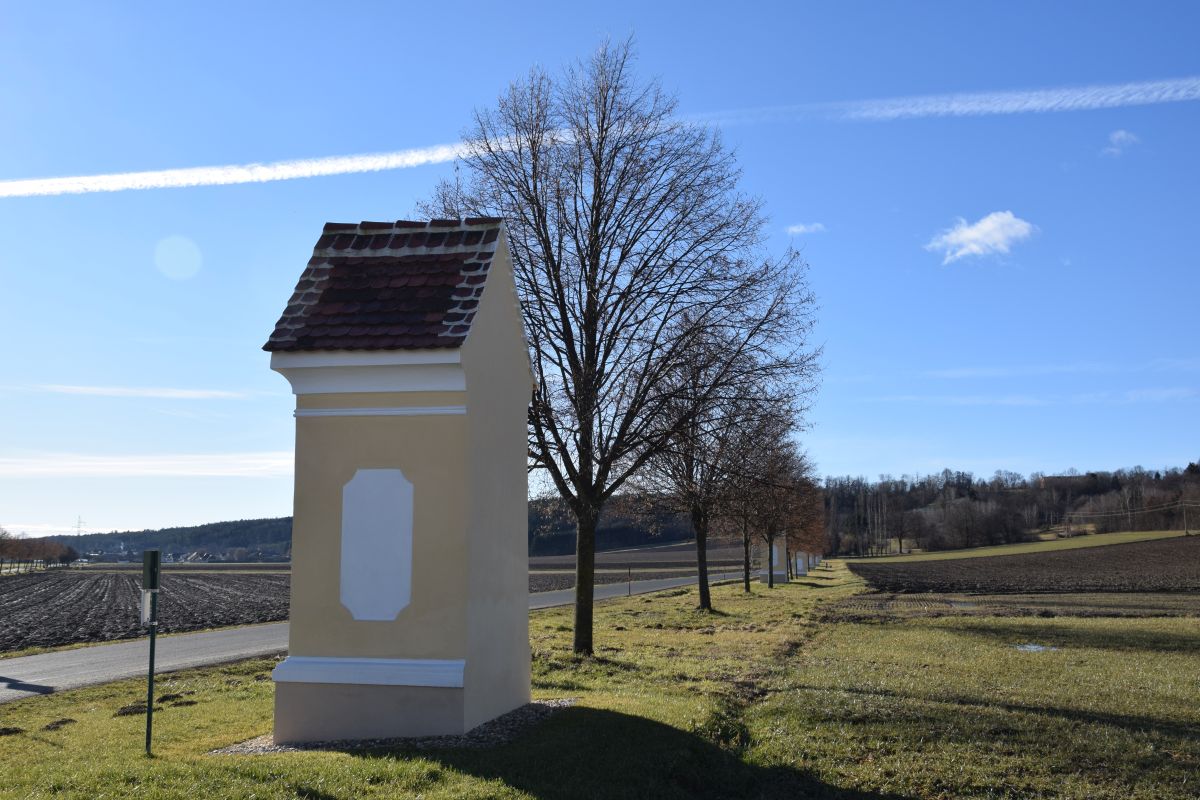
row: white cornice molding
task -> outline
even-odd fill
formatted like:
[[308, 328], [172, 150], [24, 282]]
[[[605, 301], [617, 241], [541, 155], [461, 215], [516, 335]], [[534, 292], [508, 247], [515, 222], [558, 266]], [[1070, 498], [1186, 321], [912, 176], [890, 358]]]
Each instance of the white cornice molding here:
[[322, 683], [364, 685], [437, 687], [446, 688], [462, 688], [464, 684], [465, 660], [402, 659], [317, 657], [289, 656], [274, 668], [272, 675], [274, 682]]
[[336, 350], [283, 352], [273, 352], [271, 358], [271, 369], [292, 367], [308, 368], [315, 367], [370, 366], [415, 365], [424, 364], [461, 364], [461, 348], [439, 348], [437, 349], [405, 350], [343, 351]]
[[297, 409], [294, 413], [294, 417], [352, 417], [375, 416], [416, 416], [461, 415], [466, 414], [466, 406], [414, 406], [412, 407], [345, 408]]
[[437, 391], [466, 391], [466, 382], [459, 349], [443, 348], [430, 350], [274, 352], [271, 358], [271, 369], [283, 375], [290, 382], [294, 394], [365, 393]]

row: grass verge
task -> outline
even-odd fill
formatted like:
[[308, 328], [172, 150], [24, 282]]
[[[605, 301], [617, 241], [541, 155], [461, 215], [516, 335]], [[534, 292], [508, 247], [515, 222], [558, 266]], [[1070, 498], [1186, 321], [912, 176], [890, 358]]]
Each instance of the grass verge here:
[[[0, 706], [0, 726], [22, 730], [0, 738], [0, 797], [427, 798], [823, 797], [868, 799], [972, 797], [1195, 798], [1200, 767], [1200, 639], [1192, 619], [949, 618], [816, 625], [821, 606], [861, 591], [861, 584], [838, 567], [825, 578], [744, 595], [736, 584], [715, 589], [716, 615], [697, 613], [692, 588], [605, 602], [596, 607], [597, 657], [578, 659], [570, 653], [570, 608], [531, 613], [535, 696], [579, 698], [579, 702], [508, 745], [484, 751], [299, 753], [258, 756], [211, 756], [208, 751], [269, 731], [272, 697], [269, 659], [181, 673], [160, 679], [160, 695], [174, 695], [155, 716], [157, 758], [141, 756], [142, 716], [113, 716], [119, 708], [143, 699], [143, 683], [130, 681]], [[1027, 642], [1059, 648], [1031, 654], [1013, 647]]]

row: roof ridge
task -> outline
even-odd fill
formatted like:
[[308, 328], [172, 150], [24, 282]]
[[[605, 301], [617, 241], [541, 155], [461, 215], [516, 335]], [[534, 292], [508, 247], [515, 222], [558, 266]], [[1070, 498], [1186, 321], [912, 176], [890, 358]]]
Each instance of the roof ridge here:
[[323, 229], [324, 233], [378, 232], [382, 230], [405, 230], [410, 232], [415, 229], [445, 229], [497, 227], [504, 221], [499, 217], [466, 217], [450, 219], [437, 218], [426, 221], [398, 220], [393, 222], [363, 221], [356, 223], [326, 222]]

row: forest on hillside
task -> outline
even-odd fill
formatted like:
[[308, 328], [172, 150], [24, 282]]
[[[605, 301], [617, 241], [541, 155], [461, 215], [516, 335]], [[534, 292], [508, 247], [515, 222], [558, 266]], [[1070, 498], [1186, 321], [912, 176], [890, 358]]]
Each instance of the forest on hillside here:
[[[102, 554], [100, 560], [114, 560], [139, 555], [144, 549], [157, 548], [178, 558], [195, 553], [219, 561], [248, 561], [285, 560], [290, 557], [292, 517], [226, 521], [194, 526], [150, 530], [66, 535], [37, 538], [13, 538], [0, 542], [0, 557], [54, 559], [67, 545], [79, 554]], [[617, 496], [604, 511], [597, 532], [598, 548], [604, 550], [685, 540], [692, 536], [691, 528], [685, 516], [629, 496]], [[529, 555], [556, 555], [573, 553], [575, 545], [575, 522], [565, 503], [557, 498], [535, 498], [529, 502]]]
[[285, 560], [291, 555], [291, 517], [225, 521], [193, 526], [148, 530], [47, 537], [51, 540], [70, 545], [81, 553], [102, 553], [113, 557], [123, 553], [140, 554], [144, 549], [158, 548], [168, 554], [206, 553], [228, 560]]
[[930, 476], [883, 476], [873, 482], [861, 477], [832, 477], [825, 480], [825, 517], [830, 553], [844, 555], [875, 555], [911, 549], [942, 550], [1019, 542], [1035, 538], [1038, 533], [1056, 529], [1063, 534], [1125, 530], [1159, 530], [1182, 529], [1188, 512], [1191, 528], [1200, 528], [1200, 460], [1181, 468], [1150, 471], [1141, 467], [1053, 476], [1036, 473], [1026, 477], [1014, 472], [998, 471], [990, 478], [977, 477], [968, 472], [946, 470]]

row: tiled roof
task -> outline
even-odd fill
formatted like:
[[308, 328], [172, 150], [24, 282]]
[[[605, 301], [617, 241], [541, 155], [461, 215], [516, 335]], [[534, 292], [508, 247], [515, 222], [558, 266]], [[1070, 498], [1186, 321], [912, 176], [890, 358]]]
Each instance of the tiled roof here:
[[468, 218], [463, 220], [327, 223], [293, 295], [263, 350], [277, 351], [418, 349], [460, 347], [469, 332], [503, 223], [499, 218]]

